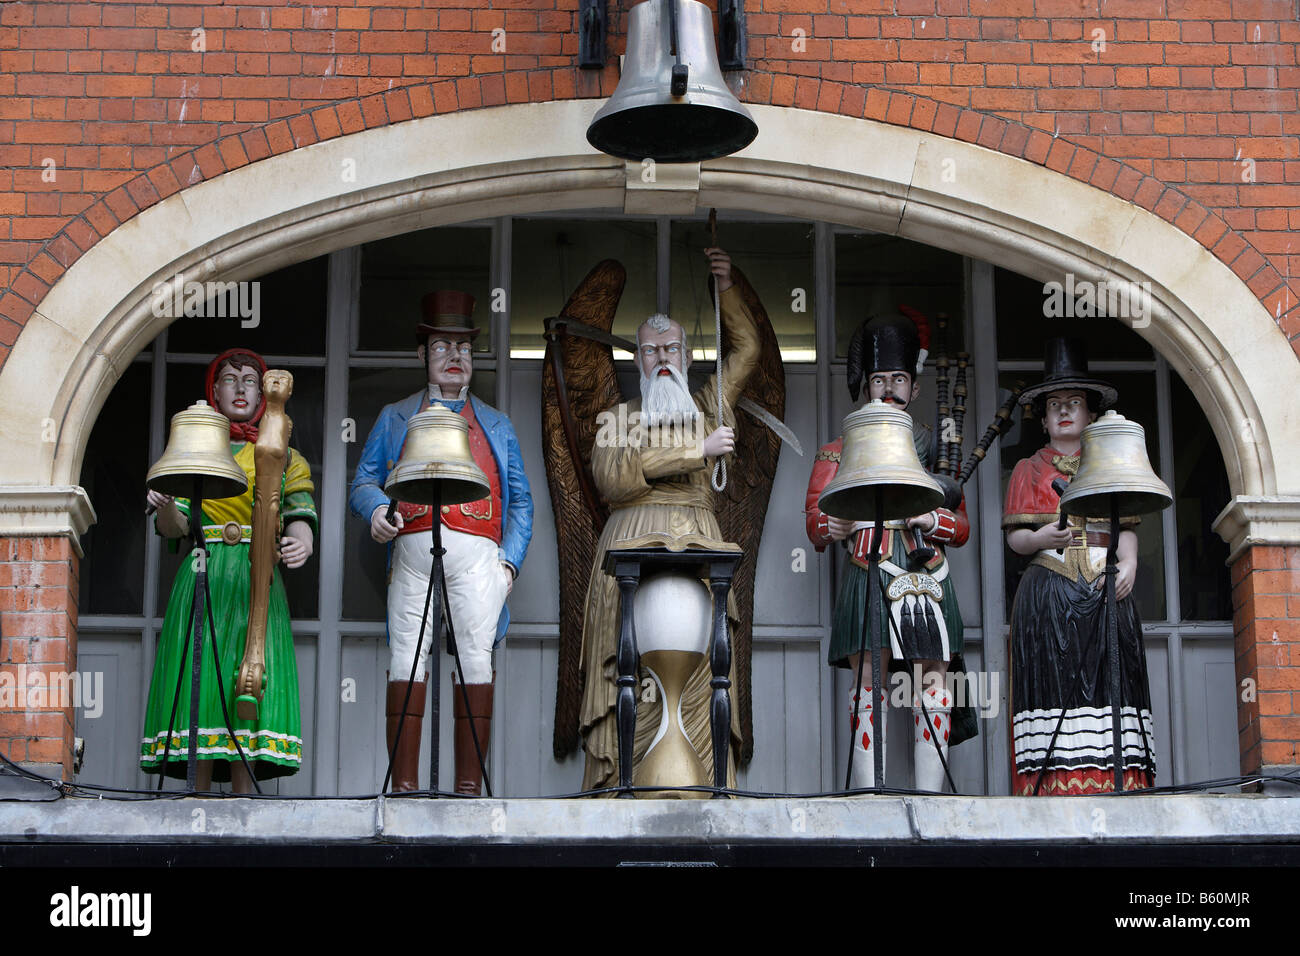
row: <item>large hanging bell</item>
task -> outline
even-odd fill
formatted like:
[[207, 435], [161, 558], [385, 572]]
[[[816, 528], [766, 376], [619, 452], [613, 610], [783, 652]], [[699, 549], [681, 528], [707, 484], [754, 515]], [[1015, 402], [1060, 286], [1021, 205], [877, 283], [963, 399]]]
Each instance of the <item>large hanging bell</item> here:
[[914, 445], [912, 418], [907, 412], [876, 399], [846, 416], [843, 423], [843, 444], [840, 463], [834, 479], [822, 490], [818, 506], [826, 514], [840, 518], [865, 521], [902, 519], [929, 512], [944, 502], [944, 492], [940, 485], [921, 465]]
[[429, 408], [409, 418], [406, 438], [401, 457], [388, 476], [384, 489], [391, 499], [414, 504], [456, 504], [480, 500], [490, 495], [490, 487], [486, 476], [474, 461], [470, 450], [467, 420], [440, 403], [436, 403]]
[[242, 495], [249, 487], [245, 471], [235, 462], [230, 449], [230, 421], [222, 414], [201, 400], [172, 416], [169, 438], [164, 453], [147, 472], [146, 483], [149, 489], [166, 495], [188, 497], [196, 494], [196, 482], [202, 497], [208, 499], [220, 499]]
[[1083, 429], [1078, 471], [1059, 501], [1062, 514], [1088, 516], [1109, 516], [1113, 495], [1119, 517], [1145, 514], [1162, 510], [1172, 503], [1171, 490], [1155, 473], [1150, 464], [1143, 426], [1111, 410]]
[[[594, 148], [620, 158], [639, 161], [648, 158], [661, 163], [694, 163], [725, 156], [744, 148], [757, 136], [758, 127], [750, 114], [725, 85], [717, 59], [711, 9], [696, 0], [648, 0], [630, 9], [624, 68], [616, 91], [594, 117], [586, 136]], [[673, 50], [673, 32], [677, 34], [677, 50]]]

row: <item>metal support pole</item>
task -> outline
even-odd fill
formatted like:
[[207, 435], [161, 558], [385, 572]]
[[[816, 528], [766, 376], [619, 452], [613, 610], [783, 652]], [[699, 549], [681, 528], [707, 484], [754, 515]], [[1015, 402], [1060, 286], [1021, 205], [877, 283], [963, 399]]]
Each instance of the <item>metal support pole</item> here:
[[1117, 565], [1117, 549], [1119, 533], [1118, 497], [1110, 494], [1110, 541], [1107, 552], [1106, 583], [1107, 626], [1106, 633], [1109, 675], [1109, 692], [1112, 715], [1113, 759], [1113, 786], [1116, 793], [1123, 791], [1123, 760], [1121, 718], [1121, 700], [1116, 587]]
[[[199, 709], [203, 631], [206, 619], [206, 568], [207, 558], [202, 529], [202, 479], [195, 479], [190, 513], [192, 538], [196, 548], [203, 549], [196, 571], [194, 593], [192, 602], [191, 634], [192, 638], [191, 657], [190, 717], [187, 768], [187, 791], [194, 792], [197, 788], [197, 760]], [[166, 774], [165, 762], [161, 773]], [[214, 665], [219, 666], [219, 661], [214, 661]]]

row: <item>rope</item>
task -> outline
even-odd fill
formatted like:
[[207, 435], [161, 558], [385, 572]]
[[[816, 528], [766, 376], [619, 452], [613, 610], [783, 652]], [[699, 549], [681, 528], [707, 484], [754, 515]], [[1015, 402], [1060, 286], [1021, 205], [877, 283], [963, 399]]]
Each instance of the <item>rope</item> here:
[[[717, 403], [718, 426], [722, 428], [725, 424], [723, 405], [722, 358], [722, 336], [720, 306], [720, 292], [716, 274], [713, 278], [714, 286], [715, 316], [715, 343]], [[727, 470], [724, 456], [720, 454], [715, 463], [711, 479], [711, 486], [715, 492], [723, 492], [727, 485]]]

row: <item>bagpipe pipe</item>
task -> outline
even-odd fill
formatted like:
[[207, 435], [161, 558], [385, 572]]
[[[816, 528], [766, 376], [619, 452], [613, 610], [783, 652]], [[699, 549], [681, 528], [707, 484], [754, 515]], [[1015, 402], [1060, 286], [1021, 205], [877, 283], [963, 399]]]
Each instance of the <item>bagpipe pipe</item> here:
[[[971, 355], [966, 352], [958, 352], [953, 360], [947, 354], [947, 316], [941, 313], [936, 316], [938, 330], [936, 356], [936, 432], [938, 437], [933, 476], [944, 490], [943, 507], [954, 511], [960, 507], [963, 496], [963, 488], [994, 442], [1011, 428], [1013, 415], [1020, 395], [1026, 386], [1025, 382], [1017, 381], [977, 444], [963, 464], [961, 458], [964, 441], [964, 428], [968, 390], [967, 373]], [[916, 567], [933, 560], [935, 550], [925, 545], [920, 529], [912, 529], [914, 547], [909, 553], [909, 561]], [[949, 395], [949, 370], [955, 368], [951, 391], [951, 403]], [[915, 319], [910, 309], [904, 312]]]

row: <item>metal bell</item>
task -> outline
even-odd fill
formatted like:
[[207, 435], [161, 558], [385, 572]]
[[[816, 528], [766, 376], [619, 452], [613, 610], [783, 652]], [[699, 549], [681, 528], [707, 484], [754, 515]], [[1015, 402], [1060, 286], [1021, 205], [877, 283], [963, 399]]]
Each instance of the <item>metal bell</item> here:
[[230, 422], [225, 416], [201, 400], [172, 416], [168, 445], [163, 454], [147, 472], [146, 482], [148, 489], [168, 495], [188, 498], [196, 493], [196, 483], [201, 483], [199, 489], [204, 499], [219, 499], [243, 495], [248, 487], [247, 475], [235, 461], [230, 450]]
[[[648, 0], [630, 9], [624, 68], [616, 91], [595, 116], [586, 134], [590, 145], [605, 153], [628, 160], [652, 159], [661, 163], [693, 163], [728, 155], [746, 147], [757, 136], [757, 123], [725, 84], [718, 63], [710, 9], [696, 0]], [[673, 33], [678, 39], [674, 50]]]
[[1109, 514], [1113, 495], [1119, 517], [1145, 514], [1162, 510], [1172, 503], [1171, 491], [1150, 466], [1143, 427], [1111, 409], [1084, 429], [1081, 438], [1082, 444], [1078, 471], [1059, 501], [1062, 514], [1085, 516], [1104, 516]]
[[[818, 507], [824, 512], [835, 517], [865, 521], [901, 519], [928, 512], [944, 503], [944, 492], [940, 485], [921, 465], [914, 445], [912, 418], [907, 412], [876, 399], [846, 416], [843, 423], [844, 438], [839, 467], [834, 478], [821, 492]], [[880, 503], [880, 515], [876, 513], [878, 499]]]
[[431, 407], [412, 416], [408, 422], [406, 438], [401, 457], [388, 476], [384, 489], [391, 499], [414, 504], [456, 504], [480, 500], [490, 495], [490, 487], [486, 476], [474, 461], [469, 446], [467, 420], [438, 402]]

